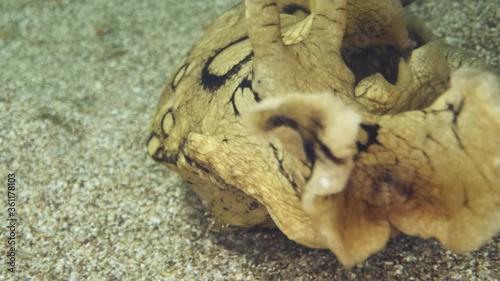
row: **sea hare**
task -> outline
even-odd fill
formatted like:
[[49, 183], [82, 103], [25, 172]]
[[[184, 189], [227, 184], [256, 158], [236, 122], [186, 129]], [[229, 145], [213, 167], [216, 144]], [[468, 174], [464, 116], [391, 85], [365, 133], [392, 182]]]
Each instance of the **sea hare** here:
[[487, 66], [473, 55], [456, 49], [436, 37], [417, 20], [406, 16], [404, 6], [413, 1], [383, 0], [378, 1], [340, 0], [316, 0], [311, 8], [308, 1], [247, 0], [218, 18], [175, 69], [160, 99], [152, 122], [147, 149], [152, 158], [180, 174], [210, 208], [215, 225], [277, 227], [291, 239], [308, 247], [329, 248], [345, 266], [351, 266], [364, 260], [384, 247], [390, 237], [402, 233], [437, 239], [447, 248], [458, 253], [476, 249], [500, 231], [500, 90], [496, 76], [487, 71]]

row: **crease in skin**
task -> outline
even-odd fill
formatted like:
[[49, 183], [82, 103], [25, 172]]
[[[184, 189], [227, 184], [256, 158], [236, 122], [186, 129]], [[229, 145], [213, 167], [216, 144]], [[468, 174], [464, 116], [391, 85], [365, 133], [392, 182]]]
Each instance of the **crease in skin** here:
[[[204, 202], [211, 213], [209, 218], [214, 230], [228, 226], [249, 227], [277, 227], [290, 239], [309, 247], [331, 249], [342, 263], [348, 266], [361, 262], [384, 247], [388, 238], [401, 232], [426, 238], [435, 237], [447, 248], [456, 252], [470, 251], [480, 246], [498, 231], [498, 184], [500, 156], [498, 140], [499, 104], [496, 78], [486, 72], [474, 70], [455, 72], [459, 66], [487, 69], [486, 65], [474, 56], [445, 44], [415, 19], [405, 15], [402, 7], [412, 1], [385, 0], [375, 3], [350, 0], [317, 0], [311, 8], [306, 0], [247, 0], [219, 17], [174, 69], [162, 93], [152, 120], [147, 143], [148, 154], [156, 161], [179, 174]], [[339, 111], [328, 111], [334, 104]], [[370, 70], [362, 73], [359, 66]]]

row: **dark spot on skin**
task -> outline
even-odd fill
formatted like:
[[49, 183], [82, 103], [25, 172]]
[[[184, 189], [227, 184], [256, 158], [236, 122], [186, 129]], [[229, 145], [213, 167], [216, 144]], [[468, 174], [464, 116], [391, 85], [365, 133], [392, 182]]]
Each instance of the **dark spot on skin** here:
[[[389, 188], [390, 191], [395, 194], [404, 198], [403, 200], [406, 201], [410, 199], [411, 199], [413, 193], [413, 189], [414, 181], [413, 183], [403, 182], [401, 181], [397, 174], [393, 174], [393, 172], [389, 169], [383, 169], [382, 174], [380, 180], [386, 183]], [[378, 184], [376, 192], [380, 186]]]
[[377, 139], [380, 126], [377, 124], [372, 125], [368, 124], [363, 124], [363, 123], [359, 126], [367, 133], [368, 137], [367, 141], [364, 144], [358, 141], [356, 142], [358, 150], [358, 151], [367, 152], [370, 146], [375, 144], [382, 145]]
[[257, 103], [261, 101], [261, 99], [257, 92], [254, 91], [252, 87], [252, 81], [248, 79], [248, 75], [242, 82], [240, 85], [240, 88], [241, 86], [243, 91], [246, 88], [251, 89], [249, 90], [253, 93], [253, 97], [254, 99]]
[[463, 206], [466, 208], [470, 208], [469, 206], [469, 202], [467, 188], [465, 188], [464, 191], [464, 197]]
[[218, 90], [230, 79], [239, 72], [243, 65], [251, 60], [253, 56], [253, 51], [249, 54], [242, 60], [236, 64], [224, 74], [225, 75], [220, 76], [210, 73], [209, 68], [214, 59], [221, 53], [230, 47], [234, 45], [243, 41], [248, 40], [248, 36], [243, 36], [224, 47], [215, 51], [215, 53], [207, 59], [201, 73], [201, 82], [204, 88], [207, 92], [214, 93]]
[[458, 118], [461, 113], [462, 110], [464, 105], [464, 101], [462, 99], [458, 105], [459, 106], [455, 106], [455, 105], [451, 103], [447, 103], [447, 105], [446, 109], [442, 109], [436, 110], [435, 109], [428, 111], [426, 110], [422, 111], [426, 114], [430, 113], [435, 114], [443, 113], [447, 113], [451, 112], [453, 115], [452, 119], [452, 123], [455, 125], [457, 125]]
[[268, 120], [267, 125], [267, 130], [270, 130], [279, 127], [284, 126], [292, 129], [298, 131], [299, 127], [298, 123], [294, 120], [288, 117], [281, 115], [275, 115]]
[[452, 121], [454, 125], [457, 125], [458, 116], [459, 116], [463, 108], [464, 102], [465, 101], [461, 100], [457, 108], [454, 107], [453, 104], [447, 104], [449, 110], [452, 111], [453, 115], [453, 119]]
[[250, 88], [251, 90], [252, 86], [252, 82], [250, 78], [251, 74], [249, 74], [240, 82], [239, 87], [242, 88]]
[[300, 11], [304, 13], [309, 14], [311, 13], [310, 10], [303, 6], [302, 6], [295, 4], [291, 4], [284, 6], [281, 10], [282, 13], [293, 15], [298, 11]]
[[314, 167], [314, 165], [316, 158], [316, 156], [312, 142], [311, 142], [307, 140], [303, 140], [303, 148], [308, 162], [311, 163], [311, 171]]
[[389, 183], [387, 184], [392, 184], [393, 182], [392, 176], [391, 175], [389, 171], [387, 171], [383, 174], [383, 178], [384, 182]]
[[248, 206], [248, 210], [250, 210], [251, 211], [259, 208], [259, 203], [256, 201], [252, 201]]

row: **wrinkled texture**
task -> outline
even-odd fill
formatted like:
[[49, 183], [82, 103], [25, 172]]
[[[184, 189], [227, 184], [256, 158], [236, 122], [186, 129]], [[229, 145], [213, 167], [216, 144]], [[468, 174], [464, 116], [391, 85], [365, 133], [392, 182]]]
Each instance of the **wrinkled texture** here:
[[[289, 238], [307, 246], [330, 248], [345, 265], [353, 265], [384, 246], [390, 234], [398, 231], [426, 237], [436, 237], [446, 246], [455, 251], [473, 250], [498, 231], [498, 188], [493, 185], [495, 161], [475, 173], [488, 172], [482, 183], [490, 194], [470, 203], [473, 211], [456, 205], [464, 198], [443, 191], [453, 187], [451, 176], [458, 171], [470, 171], [470, 167], [454, 167], [450, 151], [458, 159], [488, 156], [495, 157], [499, 142], [493, 138], [498, 119], [495, 115], [485, 119], [483, 132], [491, 132], [487, 151], [474, 147], [476, 154], [464, 154], [465, 143], [447, 149], [445, 160], [439, 160], [443, 152], [435, 149], [426, 154], [412, 143], [425, 138], [447, 147], [452, 138], [429, 132], [450, 127], [450, 121], [442, 121], [439, 116], [420, 123], [413, 120], [424, 112], [456, 112], [457, 108], [465, 109], [466, 127], [484, 110], [494, 112], [494, 107], [473, 107], [474, 102], [485, 103], [472, 95], [472, 105], [461, 104], [471, 93], [465, 92], [453, 95], [451, 89], [438, 99], [448, 87], [449, 74], [457, 66], [483, 66], [473, 56], [455, 55], [458, 51], [445, 45], [414, 21], [407, 24], [399, 1], [385, 1], [383, 5], [394, 8], [377, 11], [390, 17], [375, 17], [369, 8], [356, 1], [318, 1], [312, 16], [307, 16], [307, 6], [290, 12], [290, 7], [305, 4], [280, 1], [277, 7], [271, 1], [247, 1], [246, 26], [243, 17], [243, 6], [236, 7], [219, 18], [176, 69], [160, 100], [153, 123], [147, 150], [153, 158], [180, 173], [210, 207], [216, 223], [249, 227], [256, 225], [272, 227], [274, 222]], [[317, 138], [333, 124], [324, 123], [323, 116], [292, 116], [299, 133], [279, 132], [277, 140], [265, 141], [256, 137], [241, 123], [239, 116], [261, 100], [293, 93], [308, 94], [327, 91], [334, 94], [339, 105], [349, 104], [365, 117], [358, 141], [348, 139], [343, 161], [326, 153], [323, 146], [336, 144], [335, 136]], [[411, 52], [409, 59], [400, 59], [396, 82], [392, 85], [380, 74], [356, 76], [355, 64], [349, 64], [349, 59], [363, 61], [366, 57], [355, 57], [358, 51], [382, 44], [387, 45], [402, 53]], [[346, 171], [338, 175], [350, 180], [344, 193], [326, 196], [307, 192], [317, 173], [332, 177], [330, 160]], [[478, 217], [487, 219], [477, 227], [478, 233], [461, 232], [463, 237], [449, 237], [451, 232], [470, 223], [479, 222]], [[318, 112], [324, 112], [330, 103], [309, 103], [301, 103], [305, 112], [318, 106]], [[318, 164], [306, 157], [311, 151], [300, 152], [300, 144], [306, 140], [310, 143]], [[416, 50], [410, 52], [415, 44], [408, 36], [406, 25], [411, 32], [418, 32], [420, 44]], [[363, 24], [376, 18], [377, 33], [367, 32]], [[404, 129], [414, 122], [421, 125], [416, 132], [420, 139]], [[480, 81], [484, 75], [468, 74], [456, 79]], [[432, 174], [424, 169], [435, 165], [444, 168]], [[343, 210], [346, 198], [359, 202]], [[348, 158], [356, 153], [357, 148], [352, 176]], [[490, 83], [492, 100], [498, 95], [494, 83]], [[471, 236], [476, 238], [461, 246], [454, 245]], [[312, 139], [304, 136], [301, 130], [314, 132]], [[478, 183], [473, 175], [463, 183], [470, 179], [472, 189]], [[435, 226], [425, 229], [415, 222], [423, 218], [422, 224]], [[356, 38], [368, 39], [369, 44], [360, 45]], [[474, 136], [469, 129], [465, 131], [463, 139]], [[412, 140], [407, 147], [401, 145], [402, 140]], [[384, 148], [381, 153], [373, 143], [380, 144]], [[282, 134], [287, 135], [292, 142], [283, 141]], [[309, 118], [314, 121], [311, 126], [303, 122]], [[378, 116], [387, 113], [400, 113], [394, 116]], [[279, 122], [270, 127], [280, 128], [284, 125]], [[451, 123], [458, 127], [457, 119], [452, 118]], [[410, 196], [417, 189], [420, 196]], [[401, 207], [408, 200], [413, 203]], [[279, 18], [278, 10], [285, 12]], [[363, 233], [362, 238], [353, 234]]]

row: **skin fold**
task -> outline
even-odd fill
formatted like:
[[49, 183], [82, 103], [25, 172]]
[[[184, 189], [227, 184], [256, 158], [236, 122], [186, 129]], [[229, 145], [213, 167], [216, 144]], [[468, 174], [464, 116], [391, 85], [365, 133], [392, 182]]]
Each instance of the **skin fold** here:
[[316, 0], [312, 8], [307, 1], [247, 0], [219, 17], [175, 68], [161, 96], [153, 118], [147, 145], [152, 158], [178, 173], [201, 198], [210, 210], [215, 229], [228, 225], [244, 227], [277, 227], [291, 239], [308, 247], [330, 248], [344, 265], [350, 266], [360, 262], [384, 247], [389, 237], [401, 232], [426, 238], [435, 237], [447, 248], [456, 252], [471, 251], [487, 241], [500, 230], [500, 137], [500, 95], [495, 75], [479, 70], [456, 70], [458, 66], [486, 70], [486, 65], [474, 56], [447, 45], [429, 31], [417, 20], [406, 16], [403, 6], [412, 1], [376, 1]]

